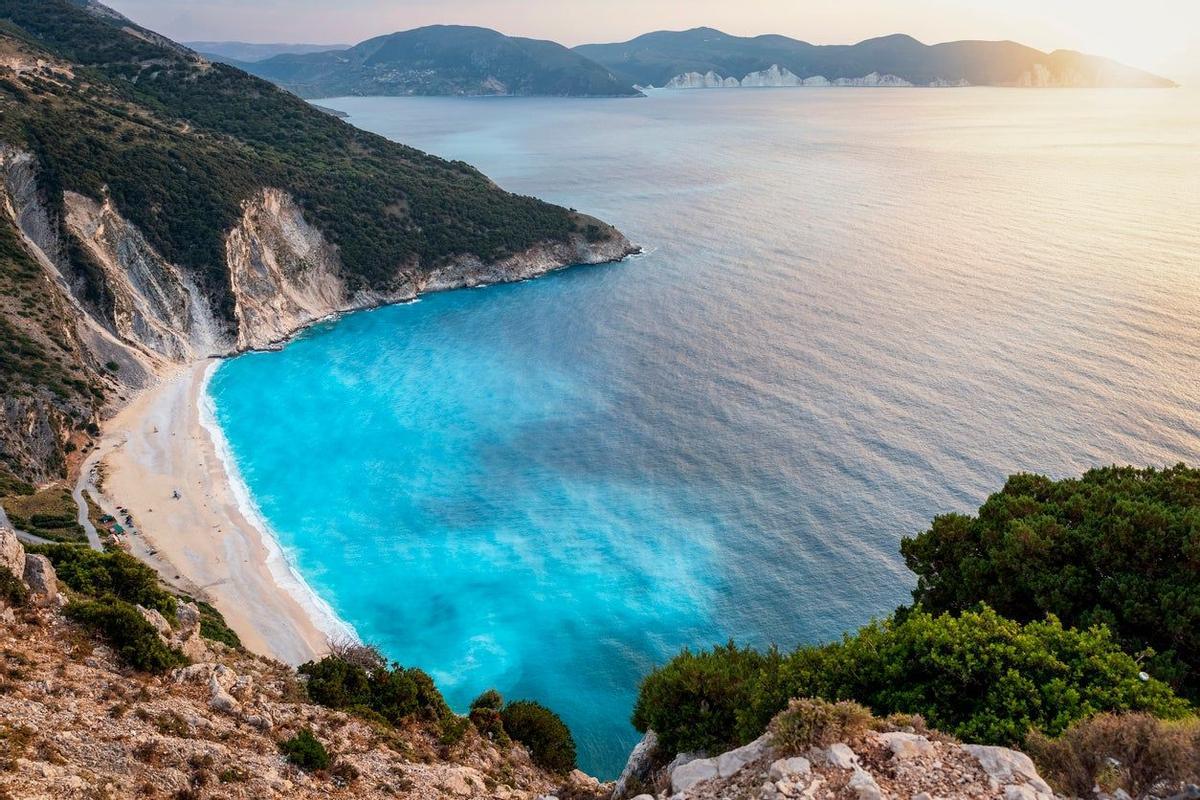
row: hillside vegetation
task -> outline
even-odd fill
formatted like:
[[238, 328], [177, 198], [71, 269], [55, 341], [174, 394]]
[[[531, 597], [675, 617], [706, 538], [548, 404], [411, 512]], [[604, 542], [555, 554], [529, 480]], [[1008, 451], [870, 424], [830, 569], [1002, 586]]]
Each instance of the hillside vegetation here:
[[348, 49], [318, 53], [284, 54], [256, 62], [237, 62], [237, 66], [276, 83], [303, 97], [328, 97], [346, 95], [490, 95], [631, 96], [639, 94], [629, 84], [618, 80], [610, 71], [574, 51], [550, 41], [505, 36], [491, 29], [467, 26], [435, 25], [373, 38]]
[[895, 76], [920, 86], [938, 82], [965, 81], [972, 85], [1021, 85], [1023, 75], [1029, 75], [1033, 86], [1042, 73], [1050, 85], [1156, 87], [1174, 85], [1171, 81], [1101, 58], [1063, 50], [1047, 53], [1013, 42], [959, 41], [927, 46], [906, 34], [871, 39], [852, 45], [816, 45], [779, 35], [748, 37], [733, 36], [711, 28], [700, 28], [684, 31], [658, 31], [622, 43], [581, 45], [575, 50], [629, 80], [643, 86], [663, 86], [674, 77], [690, 72], [713, 73], [740, 80], [748, 74], [778, 65], [803, 78], [821, 76], [829, 80], [860, 78], [874, 72]]
[[918, 715], [933, 727], [967, 741], [1029, 748], [1065, 791], [1102, 784], [1109, 793], [1121, 787], [1142, 796], [1165, 780], [1169, 795], [1200, 774], [1195, 759], [1200, 750], [1195, 712], [1196, 666], [1194, 645], [1197, 573], [1200, 569], [1200, 472], [1182, 465], [1163, 470], [1114, 467], [1090, 471], [1081, 478], [1057, 481], [1037, 475], [1016, 475], [973, 516], [947, 515], [936, 518], [931, 528], [901, 545], [908, 564], [920, 576], [913, 605], [830, 644], [802, 646], [789, 653], [741, 648], [732, 643], [702, 652], [685, 652], [644, 678], [632, 719], [638, 730], [654, 730], [667, 760], [677, 752], [717, 752], [751, 742], [796, 698], [859, 702], [878, 715]]

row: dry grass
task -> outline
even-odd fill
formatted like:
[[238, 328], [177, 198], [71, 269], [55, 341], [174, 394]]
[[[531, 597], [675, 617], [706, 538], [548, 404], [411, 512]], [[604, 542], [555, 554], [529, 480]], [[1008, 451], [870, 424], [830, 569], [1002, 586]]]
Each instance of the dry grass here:
[[1091, 796], [1094, 785], [1110, 793], [1122, 788], [1134, 797], [1142, 797], [1157, 787], [1168, 789], [1168, 795], [1185, 784], [1200, 782], [1200, 719], [1193, 718], [1177, 721], [1162, 721], [1147, 714], [1104, 714], [1076, 723], [1054, 740], [1038, 734], [1031, 736], [1026, 749], [1035, 760], [1042, 775], [1060, 791], [1082, 797]]
[[826, 747], [837, 742], [847, 742], [857, 740], [873, 727], [875, 721], [870, 711], [859, 704], [846, 701], [835, 703], [814, 699], [793, 699], [789, 704], [788, 708], [781, 712], [770, 722], [769, 729], [773, 743], [777, 748], [790, 753], [801, 753], [812, 747]]

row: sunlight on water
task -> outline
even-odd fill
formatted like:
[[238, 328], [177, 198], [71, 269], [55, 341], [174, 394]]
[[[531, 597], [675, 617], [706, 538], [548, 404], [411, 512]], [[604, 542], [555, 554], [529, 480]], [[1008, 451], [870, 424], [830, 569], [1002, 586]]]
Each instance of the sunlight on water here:
[[683, 646], [704, 646], [731, 638], [757, 645], [827, 640], [905, 601], [911, 582], [896, 545], [938, 512], [971, 510], [1013, 470], [1074, 474], [1094, 464], [1200, 462], [1200, 105], [1188, 91], [980, 91], [803, 90], [659, 93], [646, 100], [487, 100], [355, 98], [321, 102], [351, 112], [353, 123], [433, 152], [476, 164], [507, 188], [587, 210], [618, 225], [649, 253], [620, 265], [572, 270], [529, 283], [442, 295], [321, 325], [279, 353], [246, 355], [221, 366], [211, 385], [219, 419], [255, 499], [304, 575], [359, 632], [400, 662], [430, 671], [460, 711], [484, 688], [542, 700], [563, 714], [580, 742], [582, 768], [612, 778], [637, 736], [627, 722], [639, 677]]

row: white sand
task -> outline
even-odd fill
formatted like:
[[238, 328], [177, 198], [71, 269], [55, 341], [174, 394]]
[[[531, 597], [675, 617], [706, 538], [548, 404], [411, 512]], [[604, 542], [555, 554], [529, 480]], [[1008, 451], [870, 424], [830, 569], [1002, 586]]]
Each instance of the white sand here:
[[223, 446], [204, 425], [202, 403], [206, 371], [212, 361], [186, 366], [141, 394], [109, 423], [98, 455], [105, 468], [103, 506], [121, 504], [130, 510], [139, 534], [131, 537], [132, 551], [157, 568], [168, 582], [195, 590], [220, 610], [249, 650], [295, 665], [325, 652], [328, 639], [347, 633], [324, 603], [291, 571], [273, 539], [259, 525], [242, 492], [239, 478], [228, 475], [219, 451]]

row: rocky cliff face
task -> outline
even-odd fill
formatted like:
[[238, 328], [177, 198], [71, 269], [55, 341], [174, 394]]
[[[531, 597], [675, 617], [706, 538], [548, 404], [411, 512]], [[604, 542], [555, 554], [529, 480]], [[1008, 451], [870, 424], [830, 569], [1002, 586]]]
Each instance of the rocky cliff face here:
[[[904, 79], [893, 75], [875, 72], [856, 78], [839, 78], [832, 81], [821, 75], [817, 75], [801, 78], [789, 70], [776, 64], [767, 69], [749, 73], [740, 80], [734, 77], [723, 77], [712, 71], [706, 73], [690, 72], [672, 78], [664, 88], [673, 89], [795, 87], [910, 87], [915, 85]], [[960, 86], [967, 85], [964, 81], [951, 82], [938, 80], [927, 84], [932, 87]]]
[[[350, 289], [338, 250], [306, 218], [292, 197], [278, 189], [264, 188], [243, 205], [243, 216], [225, 236], [225, 269], [233, 302], [232, 315], [217, 309], [189, 273], [163, 257], [110, 199], [66, 192], [61, 199], [62, 220], [39, 194], [34, 159], [30, 154], [0, 145], [0, 201], [26, 252], [42, 272], [39, 282], [56, 308], [39, 324], [27, 323], [30, 334], [71, 344], [67, 366], [108, 386], [109, 409], [173, 365], [275, 344], [317, 320], [335, 313], [407, 300], [425, 292], [526, 279], [572, 264], [591, 264], [619, 260], [636, 250], [617, 230], [592, 219], [593, 237], [576, 232], [563, 241], [543, 243], [490, 263], [474, 256], [461, 256], [437, 265], [399, 264], [388, 289]], [[6, 392], [0, 400], [0, 442], [24, 476], [38, 483], [62, 475], [64, 447], [75, 423], [93, 418], [93, 408], [55, 406], [42, 390], [22, 396]]]

